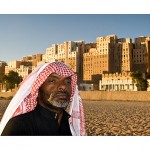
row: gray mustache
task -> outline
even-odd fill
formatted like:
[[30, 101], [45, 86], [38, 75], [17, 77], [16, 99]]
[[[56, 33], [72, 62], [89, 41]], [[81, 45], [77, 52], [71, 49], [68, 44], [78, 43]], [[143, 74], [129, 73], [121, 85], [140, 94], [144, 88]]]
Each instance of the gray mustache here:
[[57, 91], [56, 94], [67, 94], [65, 95], [70, 96], [70, 94], [66, 91]]

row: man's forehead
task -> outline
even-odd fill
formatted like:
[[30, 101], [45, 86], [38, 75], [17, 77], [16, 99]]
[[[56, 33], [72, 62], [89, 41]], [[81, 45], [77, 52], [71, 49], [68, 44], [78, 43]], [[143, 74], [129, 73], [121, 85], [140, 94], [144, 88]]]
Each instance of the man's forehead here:
[[56, 73], [52, 73], [51, 72], [50, 77], [62, 77]]
[[51, 73], [49, 77], [62, 78], [68, 78], [69, 79], [70, 78], [71, 80], [71, 76], [66, 77], [58, 75], [57, 73]]

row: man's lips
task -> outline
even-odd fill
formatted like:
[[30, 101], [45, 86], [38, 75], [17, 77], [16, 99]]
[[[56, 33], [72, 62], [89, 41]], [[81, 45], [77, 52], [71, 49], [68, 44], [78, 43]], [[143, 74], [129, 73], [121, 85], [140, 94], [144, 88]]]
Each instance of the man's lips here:
[[66, 101], [69, 101], [70, 97], [70, 94], [67, 92], [59, 92], [61, 91], [54, 93], [51, 97], [52, 101], [54, 99], [56, 101], [62, 102], [62, 103]]
[[60, 93], [56, 94], [56, 96], [58, 99], [65, 100], [67, 99], [67, 94], [63, 93]]

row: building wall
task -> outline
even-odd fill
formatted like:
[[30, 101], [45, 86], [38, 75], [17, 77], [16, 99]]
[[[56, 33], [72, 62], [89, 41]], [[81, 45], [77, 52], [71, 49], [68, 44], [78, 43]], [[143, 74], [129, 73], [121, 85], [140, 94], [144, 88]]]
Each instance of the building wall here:
[[19, 75], [20, 76], [23, 78], [25, 78], [28, 74], [32, 72], [32, 66], [27, 66], [21, 65], [20, 68], [17, 68], [16, 71]]
[[83, 80], [91, 80], [91, 76], [97, 74], [121, 72], [127, 72], [132, 71], [132, 52], [133, 46], [132, 41], [130, 38], [126, 38], [118, 39], [116, 35], [109, 35], [105, 37], [98, 37], [96, 40], [95, 47], [94, 47], [90, 45], [87, 46], [86, 50], [84, 50], [83, 59]]
[[81, 61], [81, 55], [83, 55], [82, 52], [81, 45], [85, 44], [84, 43], [84, 41], [82, 40], [78, 41], [68, 41], [61, 44], [52, 44], [52, 47], [46, 49], [46, 52], [43, 57], [46, 62], [51, 62], [58, 61], [63, 62], [67, 65], [76, 73], [77, 73], [78, 77], [78, 81], [80, 81], [83, 73], [82, 72], [82, 65], [83, 65]]
[[[93, 58], [95, 58], [95, 54], [96, 48], [90, 48], [88, 53], [84, 53], [83, 56], [83, 80], [91, 80], [92, 77], [90, 76], [95, 73], [96, 73], [96, 71], [94, 67], [93, 69], [94, 65], [92, 64], [95, 64], [95, 60], [97, 60]], [[98, 75], [100, 73], [98, 70]]]
[[79, 89], [82, 91], [89, 91], [94, 90], [94, 85], [92, 84], [87, 84], [83, 83], [79, 85]]
[[131, 43], [123, 43], [122, 46], [122, 55], [121, 53], [122, 57], [121, 68], [121, 72], [131, 72], [132, 70], [132, 54], [133, 44]]
[[8, 66], [5, 66], [5, 74], [8, 74], [10, 72], [8, 71], [12, 71], [11, 70], [16, 72], [16, 69], [20, 67], [21, 63], [21, 61], [14, 60], [16, 61], [12, 61], [8, 62]]
[[100, 70], [101, 75], [103, 72], [107, 72], [109, 73], [113, 72], [114, 64], [114, 51], [117, 38], [117, 36], [115, 35], [109, 35], [105, 37], [99, 37], [96, 39], [97, 47], [96, 46], [97, 50], [97, 54], [99, 58], [98, 63], [97, 61], [96, 65], [94, 65], [95, 70], [98, 70], [96, 71]]
[[139, 92], [133, 91], [111, 91], [113, 92], [109, 91], [110, 92], [104, 91], [80, 91], [80, 95], [83, 100], [97, 100], [97, 101], [101, 100], [116, 101], [116, 100], [123, 101], [150, 101], [150, 92], [144, 91], [137, 91]]
[[124, 72], [125, 73], [121, 73], [117, 74], [119, 73], [109, 74], [102, 74], [102, 80], [100, 80], [99, 85], [99, 90], [108, 91], [137, 91], [137, 89], [136, 85], [132, 83], [132, 76], [131, 78], [130, 73]]
[[146, 37], [142, 36], [142, 37], [135, 38], [134, 46], [135, 46], [133, 50], [133, 71], [140, 70], [142, 72], [147, 72], [149, 69], [149, 54], [150, 48], [148, 44], [148, 41], [150, 41], [150, 37]]
[[8, 66], [5, 66], [5, 74], [6, 74], [10, 73], [8, 72], [12, 70], [14, 71], [19, 73], [18, 74], [24, 78], [24, 77], [30, 73], [33, 69], [34, 68], [42, 61], [42, 54], [37, 54], [33, 55], [25, 56], [21, 59], [23, 60], [17, 61], [18, 60], [8, 62]]
[[148, 66], [147, 71], [149, 75], [150, 73], [150, 37], [148, 37], [146, 42], [147, 52]]
[[95, 43], [91, 43], [85, 44], [84, 40], [78, 41], [68, 41], [61, 44], [52, 44], [51, 47], [47, 48], [44, 55], [40, 54], [32, 55], [23, 57], [22, 61], [12, 61], [7, 64], [9, 65], [5, 67], [5, 71], [6, 75], [10, 70], [16, 71], [16, 69], [20, 68], [20, 65], [29, 66], [29, 63], [31, 63], [33, 69], [39, 64], [47, 62], [61, 61], [68, 65], [73, 71], [77, 73], [78, 77], [79, 84], [83, 80], [92, 80], [92, 75], [107, 73], [114, 73], [118, 72], [118, 73], [134, 71], [139, 70], [142, 72], [148, 72], [150, 75], [150, 36], [146, 37], [139, 37], [135, 38], [134, 44], [130, 38], [122, 38], [118, 39], [116, 35], [109, 35], [104, 37], [97, 37]]

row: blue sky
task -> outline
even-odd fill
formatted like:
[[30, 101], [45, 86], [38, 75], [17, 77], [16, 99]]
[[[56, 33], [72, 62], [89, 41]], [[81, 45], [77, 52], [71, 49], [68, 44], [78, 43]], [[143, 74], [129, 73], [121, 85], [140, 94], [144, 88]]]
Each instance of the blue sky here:
[[142, 36], [150, 36], [150, 14], [90, 14], [63, 14], [65, 15], [57, 14], [0, 14], [0, 60], [5, 61], [20, 60], [23, 56], [40, 53], [45, 53], [46, 48], [51, 46], [51, 44], [62, 43], [65, 41], [83, 40], [87, 43], [91, 42], [95, 42], [97, 37], [102, 36], [106, 36], [112, 34], [116, 34], [120, 38], [132, 38], [133, 42], [135, 37]]

